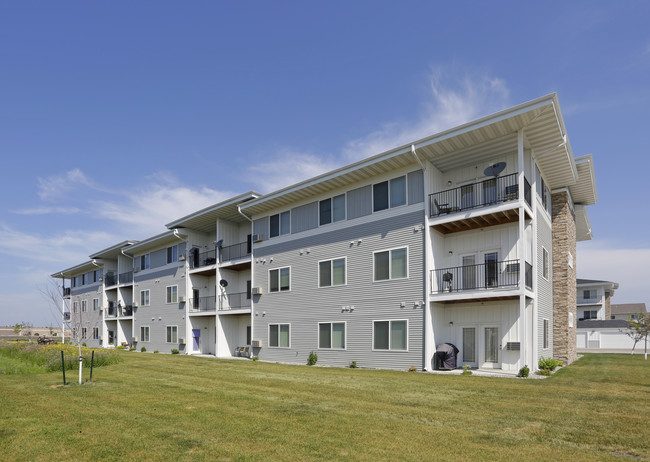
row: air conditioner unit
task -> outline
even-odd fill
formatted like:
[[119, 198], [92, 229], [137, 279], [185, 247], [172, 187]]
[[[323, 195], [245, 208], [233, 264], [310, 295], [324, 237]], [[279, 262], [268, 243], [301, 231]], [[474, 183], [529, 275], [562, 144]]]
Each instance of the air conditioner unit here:
[[101, 341], [103, 341], [103, 336], [100, 336], [99, 339]]
[[136, 308], [139, 306], [138, 302], [134, 302], [133, 305], [133, 307], [137, 307]]
[[182, 303], [186, 302], [186, 297], [184, 296], [180, 296], [179, 299], [180, 302]]
[[185, 255], [179, 255], [178, 260], [181, 261], [185, 261], [186, 259]]
[[251, 290], [251, 294], [254, 295], [261, 295], [263, 294], [263, 290], [262, 287], [253, 287]]
[[509, 351], [520, 351], [520, 342], [507, 342], [506, 345], [506, 350]]
[[104, 307], [102, 306], [101, 307], [100, 305], [99, 310], [101, 313], [104, 309]]
[[252, 237], [252, 241], [255, 242], [259, 242], [263, 241], [263, 234], [253, 234]]
[[138, 337], [134, 337], [133, 340], [134, 343], [137, 343], [139, 341]]
[[185, 338], [179, 338], [178, 341], [179, 339], [179, 344], [183, 344], [183, 346], [186, 342], [185, 343]]
[[512, 263], [506, 265], [506, 272], [511, 273], [518, 273], [520, 270], [520, 263]]
[[260, 340], [252, 340], [251, 345], [254, 348], [261, 348], [262, 346], [262, 341]]

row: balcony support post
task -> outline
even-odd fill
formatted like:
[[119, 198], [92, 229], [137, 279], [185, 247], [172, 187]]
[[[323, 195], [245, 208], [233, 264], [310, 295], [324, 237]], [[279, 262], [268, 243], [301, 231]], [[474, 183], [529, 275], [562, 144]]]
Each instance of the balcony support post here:
[[527, 364], [526, 357], [528, 356], [527, 339], [526, 298], [524, 293], [525, 289], [525, 266], [526, 256], [525, 254], [527, 247], [525, 243], [526, 236], [525, 231], [525, 224], [524, 193], [524, 165], [524, 132], [521, 128], [517, 134], [518, 177], [519, 216], [518, 225], [517, 255], [519, 262], [519, 279], [518, 286], [521, 292], [519, 299], [519, 330], [520, 352], [520, 368]]

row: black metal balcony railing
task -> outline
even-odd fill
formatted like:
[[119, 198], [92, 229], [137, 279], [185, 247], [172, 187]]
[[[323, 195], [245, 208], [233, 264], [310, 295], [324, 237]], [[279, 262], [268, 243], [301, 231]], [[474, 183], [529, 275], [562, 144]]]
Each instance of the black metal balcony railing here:
[[[429, 198], [430, 206], [430, 217], [436, 217], [442, 215], [479, 208], [494, 204], [517, 200], [519, 196], [518, 174], [514, 173], [505, 176], [494, 178], [431, 194]], [[524, 177], [524, 200], [531, 206], [531, 186]]]
[[132, 316], [133, 314], [133, 306], [131, 305], [127, 305], [125, 306], [119, 307], [119, 315], [122, 316]]
[[117, 284], [117, 279], [115, 273], [114, 273], [110, 272], [112, 273], [107, 273], [104, 278], [105, 285], [108, 286], [112, 286]]
[[129, 272], [120, 273], [118, 277], [118, 280], [120, 284], [128, 284], [133, 283], [133, 271], [127, 271]]
[[216, 264], [216, 250], [212, 250], [205, 252], [199, 254], [198, 249], [194, 249], [194, 251], [190, 252], [190, 267], [191, 269], [208, 266]]
[[195, 297], [190, 299], [190, 310], [195, 312], [200, 311], [216, 311], [216, 298], [213, 294], [213, 296]]
[[[475, 290], [514, 287], [519, 285], [520, 260], [509, 260], [507, 261], [491, 261], [481, 264], [470, 265], [432, 270], [431, 293], [448, 293], [469, 290]], [[526, 262], [525, 279], [526, 286], [532, 289], [532, 266]]]
[[71, 288], [68, 288], [64, 287], [63, 290], [63, 297], [70, 297], [71, 293]]
[[242, 242], [234, 245], [226, 246], [221, 248], [219, 253], [221, 262], [233, 260], [245, 257], [251, 254], [250, 248], [248, 242]]
[[236, 293], [221, 295], [219, 297], [219, 310], [230, 310], [235, 309], [250, 308], [251, 303], [249, 294], [246, 292], [241, 293]]

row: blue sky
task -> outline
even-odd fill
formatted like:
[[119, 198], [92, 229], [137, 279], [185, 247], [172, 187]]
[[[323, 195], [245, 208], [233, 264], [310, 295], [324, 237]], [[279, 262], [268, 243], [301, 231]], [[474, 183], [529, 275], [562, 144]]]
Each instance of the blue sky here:
[[4, 180], [0, 184], [0, 250], [4, 263], [0, 270], [0, 325], [24, 321], [49, 325], [57, 320], [38, 289], [47, 286], [50, 273], [84, 262], [89, 254], [125, 239], [143, 239], [163, 231], [164, 223], [248, 189], [266, 192], [455, 125], [557, 91], [575, 156], [594, 153], [599, 200], [589, 211], [596, 238], [578, 246], [578, 277], [613, 280], [621, 284], [613, 302], [650, 302], [645, 280], [650, 273], [648, 197], [650, 89], [650, 2], [386, 2], [374, 1], [349, 2], [141, 2], [3, 2], [0, 6], [0, 153], [4, 166]]

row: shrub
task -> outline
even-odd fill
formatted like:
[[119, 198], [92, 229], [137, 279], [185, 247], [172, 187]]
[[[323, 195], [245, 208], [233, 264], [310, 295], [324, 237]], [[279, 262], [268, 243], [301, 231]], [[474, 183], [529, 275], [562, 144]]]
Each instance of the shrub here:
[[530, 371], [527, 365], [526, 365], [520, 369], [517, 375], [517, 377], [524, 377], [524, 378], [529, 376]]
[[117, 346], [115, 349], [118, 350], [124, 350], [126, 347], [122, 345]]
[[551, 370], [547, 369], [538, 369], [540, 370], [536, 371], [536, 375], [546, 376], [550, 376], [551, 374]]
[[141, 347], [140, 351], [142, 352], [146, 352], [147, 351], [145, 347]]
[[81, 344], [83, 345], [81, 346], [86, 347], [87, 346], [85, 342]]
[[158, 350], [153, 350], [155, 351], [152, 353], [157, 354], [160, 352]]
[[412, 366], [409, 368], [409, 372], [416, 372], [417, 370], [418, 369], [414, 366]]
[[130, 346], [129, 351], [134, 351], [137, 349], [135, 347], [131, 347]]
[[310, 366], [316, 365], [318, 358], [317, 354], [312, 351], [311, 351], [308, 358], [307, 364]]
[[259, 356], [253, 356], [252, 359], [253, 361], [257, 361], [259, 360]]
[[172, 349], [171, 352], [171, 354], [179, 354], [179, 350], [177, 349]]
[[349, 368], [357, 368], [358, 366], [357, 367], [357, 363], [356, 361], [352, 361], [349, 366]]
[[471, 366], [467, 364], [463, 366], [463, 370], [462, 375], [472, 375], [472, 371], [470, 369]]
[[[73, 370], [78, 368], [79, 364], [79, 350], [78, 346], [70, 344], [53, 344], [41, 345], [33, 343], [14, 343], [0, 342], [0, 356], [18, 359], [21, 361], [43, 368], [48, 371], [54, 371], [61, 370], [61, 350], [64, 354], [65, 366], [66, 370]], [[90, 348], [82, 347], [81, 352], [83, 360], [83, 367], [90, 367], [93, 350], [94, 352], [94, 367], [99, 367], [118, 363], [122, 360], [114, 350], [102, 349], [98, 349], [94, 350]]]
[[538, 363], [538, 368], [541, 370], [547, 370], [552, 371], [556, 369], [558, 367], [562, 367], [563, 363], [560, 361], [556, 360], [552, 358], [547, 358], [541, 357]]

